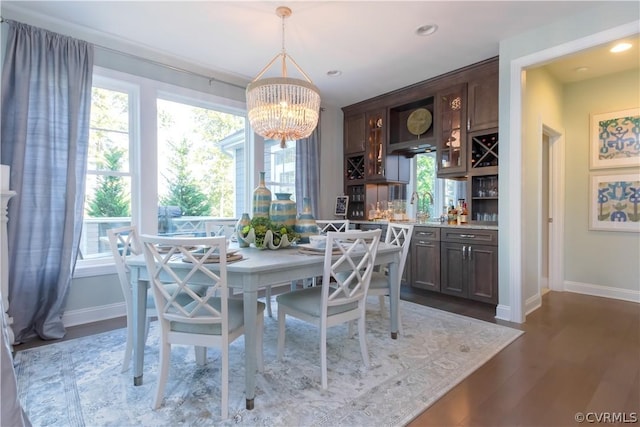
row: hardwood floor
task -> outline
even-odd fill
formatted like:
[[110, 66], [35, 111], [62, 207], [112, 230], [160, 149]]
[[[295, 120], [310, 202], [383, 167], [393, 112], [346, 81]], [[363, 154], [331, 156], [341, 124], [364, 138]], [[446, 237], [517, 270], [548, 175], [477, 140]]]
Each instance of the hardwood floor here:
[[[563, 426], [579, 425], [574, 421], [575, 413], [592, 413], [592, 421], [606, 413], [620, 418], [618, 423], [602, 423], [608, 425], [624, 425], [640, 417], [640, 304], [570, 293], [549, 292], [543, 298], [543, 306], [527, 317], [527, 322], [521, 325], [496, 320], [493, 306], [411, 288], [403, 288], [402, 299], [471, 317], [520, 329], [526, 332], [483, 366], [455, 387], [410, 423], [408, 427], [435, 426]], [[66, 340], [126, 326], [124, 317], [108, 321], [68, 328]], [[35, 341], [14, 347], [16, 351], [49, 343], [45, 341]]]

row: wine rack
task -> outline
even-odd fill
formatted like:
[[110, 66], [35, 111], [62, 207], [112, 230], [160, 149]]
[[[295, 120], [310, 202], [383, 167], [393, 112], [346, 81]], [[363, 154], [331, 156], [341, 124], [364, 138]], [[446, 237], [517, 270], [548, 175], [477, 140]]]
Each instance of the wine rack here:
[[346, 157], [346, 169], [345, 167], [346, 174], [345, 178], [349, 181], [358, 180], [363, 180], [365, 177], [365, 159], [363, 155], [358, 155], [356, 156]]
[[499, 151], [499, 144], [498, 133], [487, 134], [475, 135], [471, 137], [471, 168], [474, 169], [488, 167], [498, 167]]

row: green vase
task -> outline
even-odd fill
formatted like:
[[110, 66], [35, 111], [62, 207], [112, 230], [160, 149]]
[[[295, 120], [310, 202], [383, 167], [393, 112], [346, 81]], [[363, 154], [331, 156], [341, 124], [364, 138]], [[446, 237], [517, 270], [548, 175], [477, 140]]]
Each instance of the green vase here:
[[249, 226], [251, 224], [251, 220], [248, 213], [243, 213], [241, 217], [236, 224], [236, 234], [239, 246], [239, 247], [244, 248], [250, 246], [249, 242], [243, 239], [241, 234], [242, 230], [245, 226]]

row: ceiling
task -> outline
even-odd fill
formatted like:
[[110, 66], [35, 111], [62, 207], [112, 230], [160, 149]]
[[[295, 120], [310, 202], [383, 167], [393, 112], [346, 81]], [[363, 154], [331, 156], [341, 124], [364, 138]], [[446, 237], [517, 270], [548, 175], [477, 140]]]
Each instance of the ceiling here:
[[[320, 89], [323, 103], [340, 107], [358, 102], [459, 68], [498, 55], [499, 41], [586, 9], [610, 2], [604, 1], [497, 1], [493, 2], [473, 1], [319, 1], [193, 1], [2, 1], [2, 14], [9, 12], [18, 19], [21, 14], [50, 24], [49, 29], [73, 27], [74, 36], [85, 35], [85, 39], [99, 45], [117, 46], [123, 52], [135, 54], [223, 79], [244, 87], [282, 49], [282, 21], [275, 13], [276, 7], [285, 4], [294, 11], [285, 23], [285, 49]], [[639, 67], [640, 55], [636, 36], [634, 50], [615, 60], [603, 60], [602, 53], [579, 55], [549, 65], [550, 71], [563, 82], [595, 77], [602, 74]], [[414, 30], [426, 24], [437, 24], [438, 30], [430, 36], [417, 36]], [[281, 73], [280, 64], [275, 64], [264, 76], [275, 76]], [[289, 63], [289, 76], [302, 78]], [[326, 74], [332, 70], [341, 70], [341, 75], [332, 78]], [[586, 65], [590, 69], [578, 74], [575, 69]]]

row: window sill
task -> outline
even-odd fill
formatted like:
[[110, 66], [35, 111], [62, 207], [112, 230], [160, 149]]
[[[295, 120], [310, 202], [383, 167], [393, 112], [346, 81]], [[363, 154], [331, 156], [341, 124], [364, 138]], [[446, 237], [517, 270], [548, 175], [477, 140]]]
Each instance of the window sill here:
[[111, 262], [87, 264], [83, 265], [76, 265], [75, 271], [73, 276], [74, 280], [76, 278], [90, 277], [108, 275], [117, 274], [114, 262], [110, 261]]

